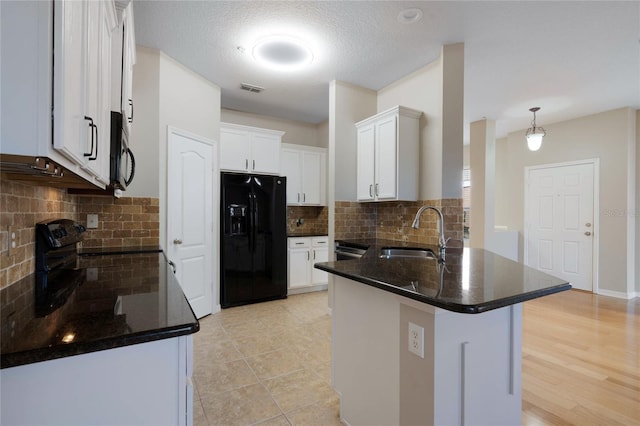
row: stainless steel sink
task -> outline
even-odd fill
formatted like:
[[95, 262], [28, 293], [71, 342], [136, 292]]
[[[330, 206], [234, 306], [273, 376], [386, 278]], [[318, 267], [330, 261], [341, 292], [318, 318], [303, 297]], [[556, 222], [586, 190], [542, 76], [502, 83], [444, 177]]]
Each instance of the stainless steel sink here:
[[423, 258], [437, 260], [437, 257], [433, 251], [429, 249], [419, 248], [412, 248], [409, 247], [405, 248], [381, 248], [379, 257], [388, 259], [397, 258]]

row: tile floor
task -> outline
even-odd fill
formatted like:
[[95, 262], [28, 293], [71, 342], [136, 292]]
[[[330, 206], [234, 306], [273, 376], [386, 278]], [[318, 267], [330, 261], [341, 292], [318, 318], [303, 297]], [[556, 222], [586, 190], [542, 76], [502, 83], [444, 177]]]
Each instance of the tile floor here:
[[327, 291], [291, 296], [287, 299], [226, 309], [202, 319], [200, 331], [194, 335], [194, 425], [335, 425], [339, 425], [339, 399], [330, 384], [331, 340], [331, 321], [327, 311]]

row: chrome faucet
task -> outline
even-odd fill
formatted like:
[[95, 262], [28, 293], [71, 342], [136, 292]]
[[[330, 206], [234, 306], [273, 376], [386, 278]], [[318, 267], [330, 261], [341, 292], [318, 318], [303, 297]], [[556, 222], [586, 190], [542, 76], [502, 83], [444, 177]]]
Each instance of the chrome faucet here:
[[449, 238], [445, 239], [444, 234], [444, 218], [442, 212], [438, 208], [431, 206], [422, 206], [417, 212], [412, 225], [413, 228], [417, 229], [419, 228], [420, 218], [423, 212], [428, 209], [434, 210], [437, 214], [439, 218], [439, 232], [440, 234], [438, 244], [440, 261], [444, 261], [445, 257], [445, 253], [447, 242], [451, 239]]

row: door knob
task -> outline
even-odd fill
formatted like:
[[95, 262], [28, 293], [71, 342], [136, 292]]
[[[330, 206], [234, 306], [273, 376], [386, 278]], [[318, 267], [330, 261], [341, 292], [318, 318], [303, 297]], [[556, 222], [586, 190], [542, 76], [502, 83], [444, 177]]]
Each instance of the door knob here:
[[587, 227], [591, 227], [591, 223], [586, 223], [585, 226]]
[[586, 232], [585, 233], [586, 236], [590, 236], [591, 234], [592, 233], [588, 231]]
[[182, 244], [182, 240], [177, 238], [173, 240], [173, 243], [176, 244]]

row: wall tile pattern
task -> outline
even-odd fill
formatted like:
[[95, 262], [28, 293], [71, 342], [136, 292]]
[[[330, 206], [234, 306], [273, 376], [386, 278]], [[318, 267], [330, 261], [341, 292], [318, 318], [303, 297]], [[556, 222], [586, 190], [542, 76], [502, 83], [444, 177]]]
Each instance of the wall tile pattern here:
[[[287, 206], [287, 235], [303, 234], [307, 235], [311, 234], [320, 235], [328, 235], [328, 207], [303, 206]], [[298, 226], [297, 222], [299, 218], [304, 218], [304, 224]]]
[[[35, 270], [35, 223], [53, 218], [66, 217], [78, 221], [77, 196], [66, 194], [66, 191], [49, 187], [41, 187], [30, 184], [8, 180], [4, 176], [0, 176], [0, 288], [4, 288], [30, 274]], [[11, 255], [8, 254], [8, 229], [10, 225], [15, 236], [16, 247], [11, 249]]]
[[88, 229], [84, 237], [83, 248], [108, 247], [126, 247], [159, 246], [159, 198], [140, 198], [124, 197], [120, 198], [106, 197], [78, 197], [78, 203], [80, 222], [86, 225], [86, 214], [98, 214], [99, 225], [97, 229]]
[[430, 205], [440, 208], [444, 215], [445, 227], [445, 238], [451, 238], [449, 245], [453, 247], [463, 247], [463, 214], [462, 199], [443, 199], [441, 200], [425, 200], [414, 202], [397, 202], [363, 203], [340, 201], [336, 201], [335, 216], [335, 239], [344, 239], [375, 238], [397, 241], [433, 244], [437, 244], [439, 233], [437, 215], [433, 212], [425, 211], [421, 217], [419, 229], [415, 230], [411, 226], [417, 210], [424, 205]]
[[376, 214], [377, 208], [375, 203], [363, 203], [347, 201], [335, 201], [335, 239], [367, 239], [376, 237]]
[[[35, 223], [45, 220], [64, 217], [72, 219], [86, 225], [86, 214], [98, 214], [99, 228], [88, 230], [84, 236], [83, 247], [135, 247], [159, 245], [159, 198], [137, 198], [125, 197], [117, 199], [112, 197], [90, 197], [70, 195], [64, 190], [9, 180], [0, 175], [0, 288], [4, 288], [31, 274], [35, 268]], [[9, 225], [16, 236], [16, 247], [11, 249], [11, 255], [8, 254], [8, 229]]]

